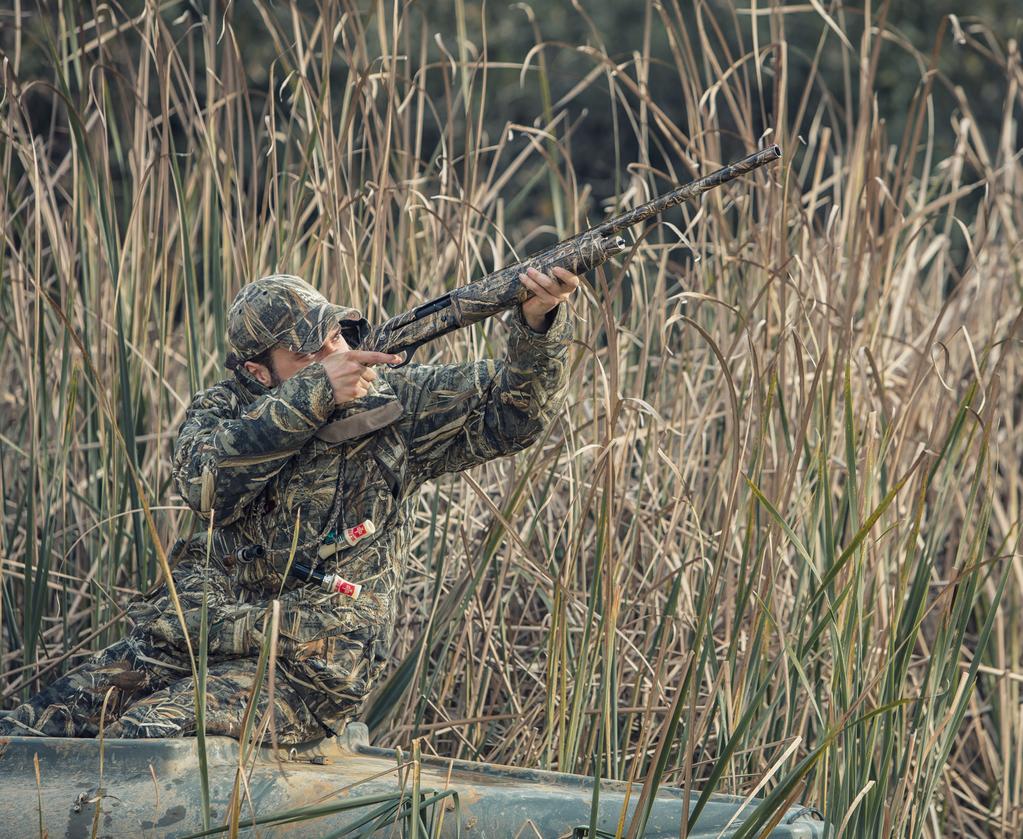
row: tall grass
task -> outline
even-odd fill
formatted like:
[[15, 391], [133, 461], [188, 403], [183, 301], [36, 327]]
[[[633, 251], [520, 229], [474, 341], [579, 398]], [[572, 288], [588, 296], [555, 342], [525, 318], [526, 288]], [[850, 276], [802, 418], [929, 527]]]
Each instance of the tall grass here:
[[[615, 44], [590, 21], [589, 46], [544, 42], [542, 19], [516, 9], [538, 44], [518, 65], [489, 59], [493, 11], [456, 2], [457, 37], [441, 37], [415, 5], [380, 3], [211, 5], [206, 18], [167, 4], [129, 15], [118, 6], [23, 12], [2, 56], [0, 310], [3, 699], [10, 704], [122, 632], [125, 599], [155, 583], [164, 560], [146, 524], [148, 506], [162, 545], [195, 525], [170, 488], [169, 446], [192, 391], [223, 377], [225, 309], [242, 282], [277, 269], [300, 274], [377, 321], [770, 141], [785, 149], [783, 164], [707, 196], [636, 235], [629, 255], [595, 273], [577, 299], [572, 388], [563, 413], [540, 442], [518, 456], [439, 480], [424, 493], [391, 674], [365, 710], [379, 744], [398, 745], [418, 736], [437, 753], [629, 779], [641, 805], [619, 834], [638, 837], [657, 782], [683, 787], [697, 815], [713, 790], [763, 799], [739, 835], [755, 837], [796, 799], [820, 808], [844, 837], [1018, 836], [1023, 830], [1021, 471], [1022, 175], [1019, 129], [1022, 77], [1018, 47], [981, 21], [953, 20], [925, 55], [903, 136], [890, 137], [874, 101], [879, 63], [910, 43], [870, 6], [861, 38], [816, 6], [760, 9], [755, 19], [702, 5], [645, 4], [646, 29], [665, 32], [669, 49]], [[1003, 123], [987, 134], [973, 116], [969, 95], [937, 68], [951, 48], [983, 59], [1006, 94]], [[436, 341], [423, 360], [449, 363], [501, 351], [502, 326], [495, 322]], [[579, 139], [578, 91], [606, 89], [614, 129], [599, 148]], [[255, 85], [235, 23], [254, 9], [276, 52], [265, 81]], [[577, 161], [596, 154], [616, 160], [616, 195], [604, 203], [576, 176]], [[508, 88], [519, 84], [535, 104], [536, 120], [489, 132]], [[787, 48], [792, 16], [820, 26], [814, 56]], [[850, 69], [844, 89], [829, 89], [818, 69], [824, 51], [838, 51]], [[654, 101], [646, 82], [653, 66], [677, 74], [677, 101]], [[590, 62], [580, 79], [553, 78], [559, 54]], [[933, 122], [935, 96], [957, 101], [951, 126]], [[23, 71], [27, 54], [49, 52], [45, 77]], [[627, 141], [642, 150], [637, 162], [617, 158]]]

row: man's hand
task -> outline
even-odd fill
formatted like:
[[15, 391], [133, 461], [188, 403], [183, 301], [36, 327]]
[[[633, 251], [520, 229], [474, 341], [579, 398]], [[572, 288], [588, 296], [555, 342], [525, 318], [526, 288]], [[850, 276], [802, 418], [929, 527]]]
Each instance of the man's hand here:
[[326, 371], [332, 387], [336, 406], [368, 395], [369, 384], [377, 378], [378, 374], [371, 369], [371, 365], [393, 363], [398, 363], [403, 360], [402, 356], [388, 353], [354, 350], [332, 352], [319, 359]]
[[526, 273], [520, 274], [519, 278], [523, 285], [533, 295], [522, 306], [523, 315], [530, 328], [537, 332], [546, 332], [549, 325], [547, 315], [560, 303], [567, 302], [572, 293], [578, 288], [579, 282], [578, 276], [561, 267], [555, 267], [552, 271], [553, 277], [543, 273], [534, 268], [529, 268]]

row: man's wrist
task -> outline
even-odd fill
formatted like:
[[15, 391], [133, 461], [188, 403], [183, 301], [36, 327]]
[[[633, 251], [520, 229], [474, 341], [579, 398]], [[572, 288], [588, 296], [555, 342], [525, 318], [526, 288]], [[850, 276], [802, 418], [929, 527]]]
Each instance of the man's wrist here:
[[542, 315], [538, 316], [527, 314], [526, 310], [520, 306], [522, 318], [527, 327], [538, 334], [546, 334], [553, 323], [557, 314], [558, 306], [556, 306]]

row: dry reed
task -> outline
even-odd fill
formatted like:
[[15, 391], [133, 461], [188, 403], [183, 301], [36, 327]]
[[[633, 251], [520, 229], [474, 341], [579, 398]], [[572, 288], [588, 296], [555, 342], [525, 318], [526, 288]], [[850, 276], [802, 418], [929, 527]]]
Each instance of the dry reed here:
[[[782, 165], [714, 193], [648, 228], [628, 257], [596, 273], [577, 301], [572, 393], [557, 423], [526, 453], [439, 481], [424, 493], [392, 674], [365, 711], [380, 744], [403, 744], [419, 734], [439, 754], [632, 779], [643, 802], [658, 780], [685, 787], [698, 813], [707, 790], [759, 795], [763, 802], [738, 835], [756, 836], [794, 799], [820, 807], [844, 837], [1019, 836], [1023, 831], [1023, 633], [1021, 354], [1023, 183], [1018, 124], [1023, 93], [1019, 50], [979, 22], [951, 20], [959, 47], [981, 57], [1005, 91], [1004, 118], [992, 143], [979, 128], [968, 96], [937, 69], [953, 38], [944, 26], [932, 54], [917, 54], [921, 79], [901, 137], [889, 137], [872, 95], [882, 50], [913, 50], [879, 11], [854, 43], [820, 5], [762, 9], [760, 30], [700, 3], [683, 15], [677, 3], [645, 4], [646, 26], [664, 28], [671, 54], [652, 55], [649, 42], [609, 52], [595, 28], [590, 46], [543, 43], [518, 65], [489, 60], [488, 17], [456, 0], [457, 39], [440, 40], [414, 4], [256, 3], [171, 19], [156, 3], [133, 15], [115, 5], [25, 14], [2, 58], [0, 306], [3, 692], [8, 704], [123, 631], [121, 604], [156, 580], [160, 564], [143, 501], [163, 545], [192, 525], [170, 488], [169, 445], [191, 392], [223, 376], [225, 307], [242, 282], [275, 269], [297, 272], [375, 321], [528, 252], [542, 235], [566, 235], [769, 141], [787, 151]], [[613, 152], [628, 132], [641, 151], [613, 201], [597, 204], [572, 161]], [[232, 17], [256, 13], [277, 51], [264, 88], [252, 87]], [[576, 93], [604, 84], [616, 130], [599, 149], [577, 138]], [[503, 327], [495, 322], [437, 341], [428, 360], [448, 363], [500, 351]], [[486, 132], [501, 87], [520, 83], [537, 104], [535, 121]], [[586, 57], [593, 70], [554, 102], [549, 63], [560, 49]], [[797, 55], [786, 47], [791, 14], [820, 22], [817, 55]], [[854, 78], [843, 91], [823, 88], [817, 65], [824, 50], [840, 50]], [[677, 72], [678, 102], [654, 102], [645, 83], [653, 62]], [[20, 72], [27, 50], [48, 50], [52, 73], [43, 79]], [[937, 90], [958, 100], [952, 125], [935, 125], [931, 107]], [[734, 23], [744, 38], [741, 54], [730, 54], [718, 30]], [[622, 823], [622, 836], [641, 836], [642, 817]]]

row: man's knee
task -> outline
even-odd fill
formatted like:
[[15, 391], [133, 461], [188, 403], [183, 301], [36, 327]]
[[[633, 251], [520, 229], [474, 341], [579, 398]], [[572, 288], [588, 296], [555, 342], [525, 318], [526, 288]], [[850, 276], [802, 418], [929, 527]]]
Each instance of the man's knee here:
[[127, 710], [119, 719], [107, 726], [105, 733], [107, 737], [135, 739], [142, 738], [169, 738], [183, 736], [194, 732], [195, 726], [194, 715], [168, 713], [165, 707], [156, 706], [143, 701], [137, 703]]
[[32, 704], [25, 703], [0, 720], [0, 736], [37, 736], [60, 737], [88, 736], [89, 732], [81, 730], [81, 726], [76, 726], [75, 720], [70, 708], [66, 705], [60, 703], [52, 704], [39, 711]]

